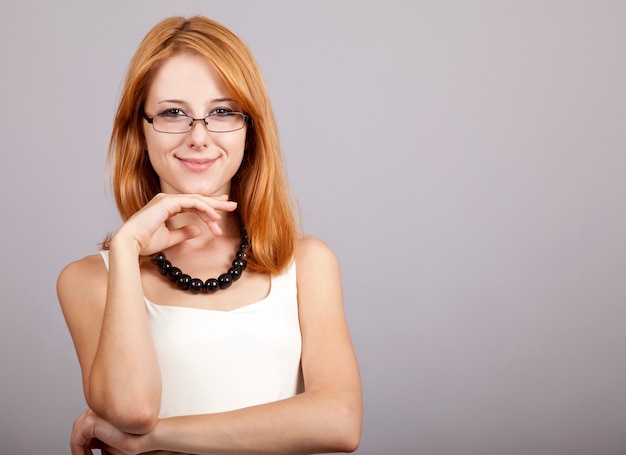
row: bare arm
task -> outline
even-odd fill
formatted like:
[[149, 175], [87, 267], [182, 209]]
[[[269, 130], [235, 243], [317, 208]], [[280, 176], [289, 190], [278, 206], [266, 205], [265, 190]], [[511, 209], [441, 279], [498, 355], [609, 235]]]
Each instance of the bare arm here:
[[111, 273], [108, 274], [102, 259], [96, 255], [68, 265], [60, 274], [57, 284], [58, 296], [77, 351], [82, 373], [85, 397], [89, 407], [124, 431], [138, 433], [149, 431], [154, 425], [160, 404], [160, 375], [156, 354], [149, 335], [149, 329], [141, 295], [138, 259], [125, 252], [118, 253], [112, 248], [110, 252]]
[[156, 423], [160, 407], [161, 385], [160, 371], [146, 316], [138, 258], [140, 254], [150, 254], [199, 234], [199, 228], [195, 225], [169, 230], [164, 223], [179, 212], [192, 211], [200, 216], [216, 236], [222, 233], [216, 221], [220, 218], [215, 209], [233, 210], [236, 205], [223, 199], [198, 197], [193, 195], [175, 196], [158, 195], [145, 207], [127, 221], [113, 237], [109, 253], [110, 265], [108, 274], [101, 259], [93, 256], [71, 264], [62, 271], [57, 282], [58, 296], [79, 357], [86, 400], [91, 409], [122, 431], [140, 434], [149, 432]]
[[[334, 254], [321, 241], [308, 237], [301, 242], [297, 259], [299, 312], [303, 340], [302, 365], [306, 391], [296, 396], [280, 401], [223, 413], [177, 417], [159, 420], [152, 433], [137, 437], [102, 431], [99, 438], [127, 453], [141, 453], [158, 449], [193, 454], [304, 454], [355, 450], [359, 444], [362, 419], [362, 407], [361, 388], [357, 363], [345, 320], [339, 271]], [[88, 431], [98, 434], [92, 426]]]
[[294, 397], [276, 402], [225, 413], [199, 416], [176, 417], [159, 421], [154, 432], [146, 437], [146, 450], [162, 449], [195, 454], [238, 453], [313, 453], [355, 450], [359, 443], [362, 417], [361, 387], [357, 363], [344, 316], [341, 284], [338, 265], [335, 256], [325, 244], [313, 238], [305, 238], [300, 245], [297, 261], [299, 314], [303, 340], [302, 363], [305, 386], [305, 392]]

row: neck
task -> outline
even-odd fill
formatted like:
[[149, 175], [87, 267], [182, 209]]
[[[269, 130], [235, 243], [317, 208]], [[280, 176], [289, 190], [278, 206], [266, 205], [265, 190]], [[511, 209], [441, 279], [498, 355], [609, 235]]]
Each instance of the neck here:
[[172, 253], [179, 254], [192, 254], [196, 251], [204, 251], [217, 248], [218, 249], [223, 248], [223, 243], [231, 243], [240, 239], [240, 227], [237, 215], [233, 213], [221, 212], [222, 218], [218, 221], [223, 233], [221, 236], [215, 236], [200, 217], [194, 213], [181, 213], [176, 215], [168, 220], [167, 224], [170, 229], [176, 229], [184, 226], [195, 225], [200, 229], [201, 234], [193, 238], [180, 243], [169, 248]]
[[212, 278], [205, 280], [198, 278], [194, 278], [190, 275], [185, 273], [179, 268], [175, 266], [167, 258], [163, 252], [158, 253], [152, 257], [152, 261], [158, 268], [160, 273], [168, 278], [178, 286], [181, 290], [188, 291], [194, 294], [198, 294], [203, 292], [212, 293], [220, 289], [225, 289], [231, 286], [233, 282], [240, 279], [247, 265], [247, 261], [249, 249], [249, 240], [245, 229], [241, 228], [241, 236], [238, 250], [230, 264], [224, 267], [227, 270], [216, 278]]

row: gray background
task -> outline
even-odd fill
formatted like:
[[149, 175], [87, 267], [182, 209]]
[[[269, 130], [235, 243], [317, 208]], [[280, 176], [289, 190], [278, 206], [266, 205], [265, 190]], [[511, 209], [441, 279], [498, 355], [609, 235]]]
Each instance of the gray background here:
[[365, 397], [364, 433], [359, 454], [488, 455], [602, 455], [626, 453], [626, 154], [626, 2], [622, 1], [187, 1], [3, 1], [1, 15], [0, 192], [2, 196], [0, 274], [3, 291], [0, 324], [0, 454], [65, 454], [72, 420], [84, 409], [77, 360], [55, 296], [55, 279], [63, 264], [96, 251], [98, 241], [120, 223], [110, 194], [106, 192], [103, 169], [111, 123], [125, 67], [141, 38], [156, 21], [168, 15], [201, 13], [221, 20], [244, 38], [258, 59], [274, 103], [290, 177], [301, 206], [305, 230], [328, 241], [341, 259], [348, 318], [361, 365]]

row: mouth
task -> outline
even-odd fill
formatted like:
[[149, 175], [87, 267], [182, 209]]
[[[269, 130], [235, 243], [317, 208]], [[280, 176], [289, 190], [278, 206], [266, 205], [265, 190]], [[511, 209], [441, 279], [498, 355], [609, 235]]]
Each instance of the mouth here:
[[184, 158], [176, 157], [182, 165], [189, 170], [196, 172], [201, 172], [206, 170], [210, 168], [217, 159], [216, 158], [212, 159], [206, 158]]

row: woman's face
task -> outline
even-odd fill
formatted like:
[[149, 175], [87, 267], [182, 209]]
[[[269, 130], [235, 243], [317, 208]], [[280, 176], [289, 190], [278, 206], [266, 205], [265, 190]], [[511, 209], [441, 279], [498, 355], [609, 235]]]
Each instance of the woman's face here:
[[[208, 196], [230, 194], [230, 181], [239, 168], [243, 158], [246, 138], [246, 126], [236, 131], [226, 132], [208, 132], [203, 121], [194, 122], [192, 132], [177, 134], [171, 134], [156, 131], [148, 121], [144, 119], [144, 130], [150, 162], [160, 178], [161, 191], [165, 193], [194, 193]], [[144, 109], [147, 117], [153, 117], [159, 114], [167, 113], [169, 117], [182, 114], [198, 119], [215, 112], [242, 111], [212, 63], [202, 57], [185, 54], [181, 54], [170, 58], [160, 68], [149, 90]]]

